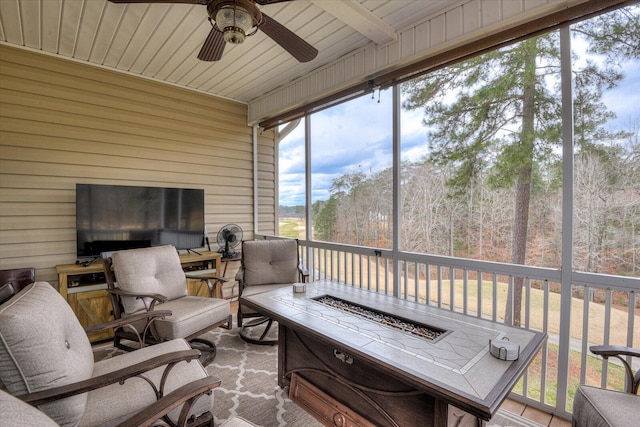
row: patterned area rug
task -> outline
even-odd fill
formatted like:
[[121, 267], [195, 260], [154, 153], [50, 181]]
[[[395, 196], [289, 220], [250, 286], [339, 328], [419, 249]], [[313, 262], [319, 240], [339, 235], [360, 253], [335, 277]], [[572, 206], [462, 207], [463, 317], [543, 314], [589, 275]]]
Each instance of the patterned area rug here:
[[[322, 426], [317, 420], [300, 408], [287, 398], [287, 390], [280, 389], [277, 384], [277, 346], [264, 346], [248, 344], [239, 337], [238, 328], [230, 330], [220, 328], [209, 333], [208, 338], [213, 338], [217, 346], [217, 357], [207, 368], [208, 373], [223, 380], [221, 386], [214, 390], [215, 408], [214, 412], [215, 424], [218, 425], [230, 418], [238, 416], [263, 427], [311, 427]], [[541, 427], [540, 425], [500, 409], [487, 426], [504, 427]], [[475, 419], [454, 408], [450, 409], [449, 425], [457, 427], [471, 426], [476, 427]], [[98, 360], [116, 355], [121, 351], [107, 345], [94, 348], [94, 357]], [[277, 327], [273, 326], [270, 337], [275, 339]]]

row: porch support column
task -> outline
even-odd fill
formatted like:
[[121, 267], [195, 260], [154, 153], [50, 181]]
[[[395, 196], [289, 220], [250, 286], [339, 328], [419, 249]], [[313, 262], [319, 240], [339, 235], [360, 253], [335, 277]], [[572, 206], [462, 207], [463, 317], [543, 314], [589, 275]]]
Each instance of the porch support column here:
[[393, 86], [392, 130], [393, 158], [393, 201], [392, 207], [393, 223], [392, 228], [393, 240], [392, 252], [393, 274], [393, 296], [400, 297], [400, 282], [401, 272], [399, 254], [402, 239], [401, 232], [401, 205], [400, 201], [401, 187], [401, 140], [400, 136], [401, 116], [400, 88], [397, 84]]
[[259, 233], [259, 208], [258, 185], [258, 125], [254, 125], [252, 130], [253, 164], [253, 225], [254, 235]]
[[[312, 242], [313, 232], [313, 214], [311, 181], [312, 175], [311, 140], [311, 115], [306, 115], [304, 120], [305, 126], [305, 220], [306, 224], [305, 228], [306, 238], [308, 242]], [[314, 249], [307, 244], [307, 262], [306, 267], [311, 276], [310, 279], [312, 282], [315, 278], [314, 254]]]
[[308, 241], [312, 241], [312, 223], [313, 215], [312, 208], [311, 185], [311, 176], [312, 174], [311, 169], [312, 165], [311, 152], [311, 116], [307, 115], [305, 118], [305, 192], [305, 202], [306, 238]]
[[574, 181], [573, 112], [571, 48], [570, 30], [569, 26], [563, 26], [560, 30], [561, 84], [562, 96], [562, 118], [563, 170], [562, 225], [561, 293], [561, 305], [559, 334], [558, 373], [557, 401], [556, 408], [563, 412], [567, 410], [567, 398], [569, 363], [572, 284], [573, 224]]

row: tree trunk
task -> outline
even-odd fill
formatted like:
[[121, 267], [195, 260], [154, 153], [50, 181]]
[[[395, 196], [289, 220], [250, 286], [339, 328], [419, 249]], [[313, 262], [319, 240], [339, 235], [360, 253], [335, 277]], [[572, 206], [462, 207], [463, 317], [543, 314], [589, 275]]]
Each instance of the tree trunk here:
[[[530, 200], [530, 189], [531, 167], [521, 170], [516, 187], [516, 199], [514, 221], [512, 240], [512, 251], [511, 256], [513, 264], [524, 264], [526, 256], [526, 248], [528, 228], [528, 216]], [[524, 277], [514, 277], [513, 284], [513, 323], [509, 317], [512, 308], [508, 304], [506, 316], [506, 323], [520, 326], [521, 316], [522, 295], [524, 283]]]
[[[522, 126], [520, 136], [520, 147], [521, 162], [517, 176], [516, 187], [513, 231], [511, 249], [511, 262], [515, 264], [525, 264], [526, 254], [531, 189], [532, 167], [534, 151], [535, 110], [536, 60], [536, 53], [535, 38], [526, 42], [529, 48], [528, 53], [525, 59], [523, 78], [523, 93]], [[521, 318], [522, 293], [524, 282], [524, 277], [515, 277], [513, 281], [513, 290], [509, 293], [505, 315], [505, 324], [521, 325]]]

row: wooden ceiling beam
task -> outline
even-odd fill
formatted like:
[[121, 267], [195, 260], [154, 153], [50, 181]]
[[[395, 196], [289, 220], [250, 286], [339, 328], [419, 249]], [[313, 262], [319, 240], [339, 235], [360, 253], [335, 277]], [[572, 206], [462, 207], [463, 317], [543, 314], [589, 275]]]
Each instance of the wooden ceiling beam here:
[[397, 40], [398, 35], [396, 30], [387, 24], [380, 18], [357, 1], [351, 0], [312, 0], [312, 3], [325, 11], [379, 45]]

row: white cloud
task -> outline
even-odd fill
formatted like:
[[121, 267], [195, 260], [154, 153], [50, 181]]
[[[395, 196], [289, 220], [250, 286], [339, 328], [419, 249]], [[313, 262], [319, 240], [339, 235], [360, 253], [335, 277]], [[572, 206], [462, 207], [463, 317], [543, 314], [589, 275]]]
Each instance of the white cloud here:
[[[359, 168], [364, 172], [377, 171], [392, 166], [392, 90], [385, 90], [380, 95], [380, 104], [377, 92], [373, 99], [368, 95], [315, 114], [311, 118], [312, 140], [312, 200], [326, 200], [329, 195], [329, 189], [334, 179], [348, 172], [353, 172]], [[304, 204], [304, 139], [305, 131], [304, 120], [281, 144], [280, 159], [280, 203], [285, 205]], [[639, 115], [640, 95], [640, 60], [625, 64], [623, 70], [626, 77], [620, 86], [604, 94], [603, 102], [617, 114], [618, 118], [609, 124], [616, 128], [622, 128]], [[421, 110], [403, 111], [401, 117], [402, 160], [421, 160], [427, 153], [427, 130], [422, 123], [423, 114]], [[580, 51], [585, 48], [574, 42]]]
[[[379, 104], [377, 91], [373, 99], [369, 95], [315, 114], [311, 117], [312, 181], [312, 200], [327, 200], [333, 180], [346, 173], [360, 170], [366, 173], [379, 171], [392, 166], [392, 94], [390, 89], [380, 94]], [[299, 175], [304, 169], [304, 120], [280, 143], [280, 204], [285, 205], [304, 204], [304, 175]], [[402, 114], [403, 125], [402, 140], [414, 142], [426, 140], [426, 130], [422, 124], [422, 111], [409, 111]], [[410, 148], [403, 153], [402, 160], [415, 160], [424, 156], [427, 149], [421, 146]]]

